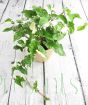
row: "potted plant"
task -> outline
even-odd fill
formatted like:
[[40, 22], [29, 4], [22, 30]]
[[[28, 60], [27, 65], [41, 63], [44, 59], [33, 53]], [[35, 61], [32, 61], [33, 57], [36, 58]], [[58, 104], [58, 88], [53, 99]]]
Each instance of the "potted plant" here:
[[[83, 30], [88, 24], [86, 23], [85, 23], [81, 26], [75, 27], [74, 21], [76, 17], [77, 18], [81, 19], [80, 18], [79, 14], [75, 13], [73, 13], [67, 8], [64, 9], [64, 12], [60, 13], [61, 14], [56, 14], [52, 6], [51, 5], [47, 5], [48, 9], [45, 9], [41, 7], [32, 6], [34, 7], [30, 10], [26, 10], [22, 11], [22, 13], [24, 16], [24, 17], [18, 20], [14, 21], [13, 20], [9, 18], [5, 20], [5, 22], [9, 22], [11, 25], [11, 26], [4, 29], [4, 32], [11, 31], [13, 31], [14, 35], [14, 40], [15, 44], [14, 49], [22, 51], [26, 48], [27, 54], [22, 60], [18, 62], [14, 62], [14, 66], [12, 67], [13, 73], [17, 70], [23, 74], [24, 74], [24, 77], [20, 76], [20, 75], [15, 76], [15, 81], [18, 85], [23, 86], [23, 82], [24, 82], [28, 83], [31, 88], [40, 94], [45, 97], [46, 96], [41, 93], [40, 93], [37, 87], [37, 82], [36, 82], [32, 85], [31, 86], [28, 80], [27, 82], [27, 79], [25, 75], [27, 75], [27, 69], [29, 66], [30, 68], [32, 63], [35, 59], [36, 60], [40, 62], [43, 62], [47, 60], [50, 56], [52, 52], [53, 51], [54, 51], [59, 54], [59, 55], [64, 56], [65, 54], [62, 44], [60, 42], [66, 35], [70, 35], [71, 34], [76, 30]], [[47, 97], [46, 99], [48, 99]]]

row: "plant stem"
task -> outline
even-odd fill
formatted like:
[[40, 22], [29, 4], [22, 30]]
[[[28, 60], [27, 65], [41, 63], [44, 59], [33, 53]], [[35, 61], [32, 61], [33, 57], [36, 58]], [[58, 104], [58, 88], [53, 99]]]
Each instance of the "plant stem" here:
[[[47, 96], [42, 93], [37, 89], [37, 91], [36, 92], [40, 94], [44, 99], [45, 100], [50, 100]], [[32, 90], [33, 88], [29, 81], [26, 79], [26, 81], [28, 85]]]

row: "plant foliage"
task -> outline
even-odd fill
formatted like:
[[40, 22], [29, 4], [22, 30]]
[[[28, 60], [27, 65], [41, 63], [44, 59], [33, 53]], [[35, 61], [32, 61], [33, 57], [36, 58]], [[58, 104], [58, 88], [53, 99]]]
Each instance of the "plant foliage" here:
[[[30, 67], [31, 67], [31, 65], [34, 60], [34, 59], [36, 52], [39, 52], [46, 56], [46, 50], [48, 49], [52, 49], [57, 53], [62, 56], [66, 55], [65, 54], [63, 46], [60, 42], [66, 35], [71, 34], [76, 30], [76, 28], [74, 22], [75, 18], [80, 18], [79, 14], [75, 13], [72, 13], [70, 9], [66, 8], [64, 10], [65, 14], [64, 16], [64, 13], [58, 14], [57, 15], [53, 9], [52, 9], [51, 5], [48, 5], [48, 10], [45, 9], [41, 7], [32, 6], [34, 7], [30, 10], [26, 10], [22, 11], [22, 13], [24, 16], [25, 17], [19, 20], [13, 21], [12, 19], [8, 18], [8, 19], [4, 21], [7, 22], [11, 24], [11, 26], [4, 29], [4, 32], [13, 31], [14, 35], [14, 42], [16, 43], [14, 47], [14, 49], [22, 51], [25, 49], [27, 49], [28, 54], [21, 60], [23, 61], [17, 62], [17, 64], [12, 69], [14, 72], [18, 70], [20, 72], [24, 75], [27, 75], [27, 68]], [[22, 86], [22, 83], [26, 81], [24, 78], [19, 75], [20, 76], [16, 76], [15, 81], [18, 85]], [[77, 30], [83, 30], [88, 24], [86, 23], [83, 25], [78, 27]], [[35, 82], [33, 86], [33, 88], [36, 92], [37, 88], [37, 82]], [[67, 31], [64, 31], [65, 30]]]

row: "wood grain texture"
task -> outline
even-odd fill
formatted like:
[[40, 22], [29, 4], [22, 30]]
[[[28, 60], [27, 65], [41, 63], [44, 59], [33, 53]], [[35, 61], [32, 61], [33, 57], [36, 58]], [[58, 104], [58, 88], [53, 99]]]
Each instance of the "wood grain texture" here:
[[[10, 57], [9, 53], [11, 53], [11, 55], [12, 55], [11, 51], [12, 53], [12, 46], [8, 45], [12, 43], [8, 43], [8, 41], [3, 39], [5, 38], [2, 38], [1, 34], [2, 34], [0, 29], [0, 104], [3, 105], [7, 103], [9, 90], [10, 83], [11, 77], [11, 73], [7, 71], [10, 71], [11, 69], [11, 62], [9, 62], [12, 58], [14, 56]], [[7, 7], [9, 3], [9, 2], [10, 1], [6, 0], [0, 3], [0, 23], [2, 19], [2, 18]], [[11, 59], [8, 59], [8, 55], [10, 58]], [[10, 50], [7, 49], [10, 48]], [[1, 23], [0, 25], [1, 27]]]
[[[87, 77], [87, 66], [88, 68], [87, 63], [87, 58], [86, 60], [88, 50], [86, 46], [88, 42], [87, 39], [88, 28], [87, 27], [84, 31], [73, 33], [75, 34], [71, 36], [71, 40], [72, 44], [75, 57], [77, 65], [77, 71], [80, 84], [82, 92], [84, 103], [84, 105], [87, 105], [87, 96], [88, 98], [87, 91], [87, 80], [88, 82]], [[82, 6], [83, 6], [80, 1], [80, 0], [75, 3], [74, 0], [69, 0], [71, 1], [64, 0], [64, 4], [65, 6], [69, 6], [72, 10], [73, 12], [77, 11], [75, 12], [79, 13], [82, 18], [82, 20], [78, 21], [79, 20], [75, 20], [76, 25], [79, 25], [84, 23], [85, 21], [86, 23], [87, 17], [85, 15], [86, 11], [85, 13], [84, 10]]]
[[88, 9], [88, 5], [87, 7], [88, 1], [86, 0], [79, 0], [81, 6], [85, 16], [88, 22], [88, 10], [87, 12]]
[[[14, 83], [14, 81], [13, 79], [11, 89], [10, 96], [8, 100], [8, 105], [16, 105], [20, 104], [25, 105], [25, 102], [26, 98], [25, 100], [26, 95], [25, 97], [26, 92], [25, 94], [25, 88], [22, 88]], [[11, 6], [10, 8], [12, 8], [12, 12], [9, 8], [10, 11], [9, 11], [13, 19], [21, 18], [22, 16], [21, 12], [22, 12], [25, 6], [26, 1], [24, 0], [23, 1], [21, 0], [14, 2], [14, 0], [10, 2]], [[25, 53], [24, 52], [16, 51], [16, 56], [15, 60], [16, 62], [21, 60], [24, 56]], [[16, 74], [18, 75], [21, 74], [17, 72]]]
[[[1, 47], [0, 52], [1, 53], [0, 60], [1, 61], [0, 64], [1, 69], [0, 74], [4, 73], [3, 74], [2, 77], [5, 78], [6, 82], [5, 80], [6, 83], [5, 84], [6, 86], [3, 86], [3, 89], [5, 88], [7, 92], [5, 95], [5, 92], [3, 96], [1, 99], [0, 97], [1, 101], [0, 105], [14, 105], [19, 104], [19, 103], [21, 104], [22, 103], [25, 101], [25, 89], [23, 89], [17, 86], [14, 86], [14, 82], [12, 82], [11, 68], [12, 68], [11, 62], [13, 62], [15, 58], [15, 51], [13, 49], [13, 34], [11, 33], [6, 33], [0, 32], [0, 36], [1, 34], [0, 38], [1, 46], [2, 46], [4, 47]], [[19, 2], [12, 0], [10, 1], [9, 2], [9, 3], [4, 13], [2, 18], [1, 23], [7, 18], [10, 17], [8, 18], [13, 18], [14, 20], [21, 17], [21, 11], [23, 10], [25, 3], [26, 2], [21, 0], [17, 1]], [[18, 58], [22, 58], [23, 55], [19, 52], [17, 52], [16, 59], [17, 60]], [[1, 31], [6, 27], [10, 25], [7, 24], [1, 24], [0, 27], [2, 29]], [[23, 100], [20, 102], [19, 99]], [[6, 73], [6, 77], [5, 75]], [[15, 91], [14, 89], [15, 87]], [[22, 94], [19, 94], [20, 93]]]
[[1, 0], [0, 3], [0, 21], [1, 21], [4, 14], [8, 6], [10, 0]]
[[[17, 61], [23, 58], [26, 52], [25, 51], [22, 53], [18, 51], [17, 50], [16, 55], [15, 57], [15, 52], [13, 49], [13, 36], [11, 32], [9, 33], [5, 33], [1, 32], [3, 28], [4, 28], [9, 25], [7, 24], [0, 24], [0, 75], [0, 105], [87, 105], [88, 103], [88, 88], [87, 90], [88, 85], [88, 81], [87, 76], [88, 78], [87, 68], [88, 70], [87, 61], [88, 52], [87, 45], [88, 42], [87, 39], [88, 28], [84, 31], [80, 32], [76, 32], [75, 34], [71, 36], [72, 45], [71, 47], [71, 42], [69, 41], [69, 37], [65, 37], [63, 41], [60, 42], [63, 44], [66, 55], [67, 56], [62, 57], [53, 52], [51, 57], [47, 62], [43, 63], [33, 62], [31, 70], [29, 67], [28, 77], [27, 75], [27, 77], [31, 84], [35, 81], [37, 80], [38, 82], [38, 87], [40, 91], [45, 93], [46, 95], [50, 97], [50, 101], [44, 101], [42, 97], [38, 94], [33, 92], [28, 86], [22, 88], [15, 84], [14, 81], [10, 81], [12, 80], [11, 71], [11, 66], [12, 68], [11, 62], [15, 60]], [[15, 0], [4, 0], [3, 3], [0, 3], [0, 13], [1, 23], [7, 18], [9, 17], [14, 19], [15, 20], [22, 17], [21, 12], [24, 8], [24, 6], [26, 10], [32, 8], [32, 5], [41, 6], [45, 7], [49, 4], [53, 5], [55, 9], [56, 13], [61, 13], [63, 10], [62, 5], [62, 1], [60, 0]], [[73, 12], [77, 12], [80, 13], [81, 17], [83, 18], [82, 23], [86, 21], [87, 19], [88, 14], [87, 7], [87, 0], [80, 2], [81, 0], [76, 1], [72, 0], [63, 0], [64, 4], [64, 6], [69, 7], [71, 8]], [[77, 66], [74, 60], [74, 55], [77, 63]], [[82, 24], [78, 21], [76, 21], [77, 25], [78, 23]], [[73, 55], [72, 50], [74, 50], [74, 54]], [[81, 83], [80, 85], [80, 80], [81, 78]], [[84, 11], [83, 9], [84, 6]], [[78, 66], [78, 71], [77, 69]], [[80, 74], [80, 78], [79, 77]]]
[[[73, 104], [78, 105], [78, 104], [80, 105], [84, 105], [81, 89], [80, 84], [78, 80], [78, 77], [75, 64], [73, 57], [72, 51], [71, 50], [71, 46], [69, 40], [69, 38], [68, 37], [64, 37], [66, 38], [62, 41], [60, 42], [63, 44], [65, 52], [66, 52], [66, 56], [65, 57], [61, 57], [54, 53], [53, 54], [51, 58], [51, 60], [49, 60], [49, 61], [45, 63], [45, 72], [46, 72], [45, 74], [46, 78], [48, 81], [48, 94], [51, 99], [50, 102], [46, 102], [46, 105], [59, 105], [57, 104], [64, 105], [75, 105]], [[62, 2], [59, 0], [53, 0], [53, 4], [57, 13], [63, 12], [62, 11]], [[45, 4], [52, 4], [52, 2], [48, 0], [49, 1], [45, 0]], [[46, 83], [47, 85], [47, 82]]]

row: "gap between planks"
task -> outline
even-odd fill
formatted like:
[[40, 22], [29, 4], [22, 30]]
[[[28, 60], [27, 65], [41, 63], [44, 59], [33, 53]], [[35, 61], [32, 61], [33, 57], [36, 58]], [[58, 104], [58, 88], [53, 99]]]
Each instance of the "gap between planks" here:
[[[87, 82], [88, 81], [86, 77], [87, 74], [85, 73], [88, 71], [86, 71], [88, 67], [86, 66], [85, 68], [86, 60], [86, 56], [85, 58], [86, 54], [85, 55], [83, 50], [82, 52], [82, 48], [85, 48], [87, 44], [86, 42], [85, 44], [86, 40], [87, 39], [84, 39], [87, 37], [88, 36], [84, 36], [86, 37], [85, 38], [84, 37], [83, 39], [83, 35], [86, 35], [87, 35], [88, 29], [85, 29], [84, 32], [77, 33], [70, 37], [70, 41], [72, 46], [73, 52], [74, 57], [75, 55], [75, 60], [74, 58], [77, 68], [78, 75], [81, 88], [84, 101], [84, 105], [87, 105], [87, 95], [88, 97], [87, 92], [88, 92], [86, 87], [85, 80]], [[85, 23], [86, 19], [88, 21], [87, 13], [86, 9], [87, 11], [86, 7], [88, 7], [86, 5], [88, 1], [84, 0], [85, 1], [80, 0], [78, 1], [77, 2], [77, 7], [76, 4], [74, 1], [67, 1], [67, 2], [70, 6], [72, 9], [73, 10], [77, 10], [80, 15], [82, 17], [82, 21], [83, 19]], [[81, 39], [83, 44], [82, 46], [80, 42], [79, 44], [77, 40], [81, 41]], [[66, 5], [66, 1], [64, 0], [63, 1], [65, 2], [65, 6]], [[88, 51], [87, 47], [86, 49], [86, 53]], [[76, 35], [78, 34], [81, 36]], [[80, 58], [84, 57], [83, 58], [83, 59]], [[82, 63], [83, 62], [85, 63]]]
[[[78, 75], [79, 80], [82, 92], [84, 103], [86, 105], [87, 105], [86, 102], [85, 95], [83, 87], [81, 78], [78, 66], [77, 61], [76, 59], [74, 50], [73, 45], [70, 34], [69, 36], [70, 46], [71, 46], [73, 57], [75, 64]], [[65, 6], [64, 1], [65, 0], [62, 0], [62, 4], [63, 10], [64, 11]]]
[[[5, 18], [8, 18], [6, 16], [4, 16], [6, 14], [7, 16], [9, 15], [7, 15], [9, 12], [11, 8], [9, 8], [10, 7], [10, 5], [14, 5], [15, 2], [13, 2], [11, 0], [8, 0], [8, 1], [3, 11], [1, 16], [1, 15], [0, 22], [3, 20], [3, 17], [5, 19]], [[8, 101], [7, 101], [7, 105], [9, 105], [10, 102], [9, 101], [10, 100], [10, 95], [11, 95], [11, 88], [12, 88], [12, 79], [11, 78], [10, 89], [9, 89]], [[15, 61], [15, 58], [16, 58], [16, 51], [15, 51], [15, 54], [13, 59], [14, 59], [13, 63]], [[23, 6], [23, 9], [25, 7], [25, 4], [26, 4], [26, 0], [25, 1]], [[7, 9], [10, 9], [7, 11]], [[14, 13], [16, 15], [16, 13]], [[10, 16], [11, 16], [11, 13]], [[12, 3], [11, 2], [12, 2]], [[11, 3], [11, 4], [10, 4]], [[15, 5], [16, 6], [16, 5]], [[8, 12], [8, 13], [7, 12]], [[6, 104], [6, 103], [5, 104]]]

